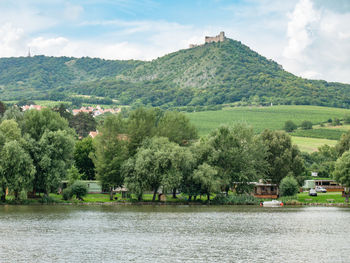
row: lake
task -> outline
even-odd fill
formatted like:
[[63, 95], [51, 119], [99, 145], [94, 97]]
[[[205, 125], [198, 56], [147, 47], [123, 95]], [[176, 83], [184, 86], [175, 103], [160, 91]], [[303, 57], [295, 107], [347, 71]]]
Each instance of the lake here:
[[254, 206], [104, 206], [66, 206], [62, 205], [48, 206], [0, 206], [0, 262], [350, 262], [350, 208], [328, 207], [297, 207], [265, 208]]

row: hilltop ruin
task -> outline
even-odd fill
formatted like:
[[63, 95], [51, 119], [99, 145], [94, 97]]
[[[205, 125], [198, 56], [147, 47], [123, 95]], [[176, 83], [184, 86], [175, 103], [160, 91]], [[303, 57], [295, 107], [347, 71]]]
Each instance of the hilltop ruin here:
[[[222, 30], [219, 35], [213, 37], [207, 36], [205, 36], [205, 44], [210, 43], [214, 43], [212, 42], [216, 43], [225, 41], [226, 37], [225, 38], [225, 34]], [[189, 47], [192, 48], [199, 46], [200, 46], [202, 45], [194, 44], [190, 44]]]

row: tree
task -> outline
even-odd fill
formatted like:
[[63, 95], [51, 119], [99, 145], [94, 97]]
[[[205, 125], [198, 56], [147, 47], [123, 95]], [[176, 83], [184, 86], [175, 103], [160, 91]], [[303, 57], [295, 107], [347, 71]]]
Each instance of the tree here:
[[75, 130], [79, 136], [84, 138], [84, 137], [88, 136], [89, 132], [91, 131], [95, 131], [97, 125], [95, 120], [91, 114], [83, 112], [79, 112], [77, 115], [70, 117], [69, 121], [69, 125], [70, 127], [75, 129]]
[[208, 202], [210, 199], [210, 194], [220, 192], [221, 181], [220, 180], [217, 175], [217, 171], [212, 167], [206, 163], [205, 163], [201, 165], [194, 171], [193, 178], [194, 182], [200, 186], [200, 194], [206, 194], [207, 196]]
[[86, 185], [82, 182], [76, 181], [71, 187], [71, 194], [76, 195], [76, 198], [82, 201], [83, 201], [83, 197], [87, 194], [88, 190]]
[[102, 184], [102, 186], [110, 189], [111, 197], [109, 198], [113, 199], [112, 192], [113, 188], [123, 186], [124, 178], [121, 169], [123, 162], [129, 158], [129, 141], [128, 137], [122, 136], [126, 129], [126, 122], [119, 116], [112, 115], [106, 118], [103, 125], [100, 129], [100, 133], [94, 140], [95, 153], [92, 157], [96, 170], [96, 177]]
[[93, 144], [93, 141], [91, 137], [87, 137], [85, 138], [77, 141], [75, 145], [74, 153], [74, 157], [75, 165], [78, 169], [79, 171], [82, 175], [82, 179], [85, 180], [95, 180], [95, 166], [90, 156], [93, 156], [95, 153], [95, 148]]
[[81, 179], [82, 177], [82, 176], [79, 172], [79, 170], [74, 166], [76, 165], [73, 165], [68, 169], [67, 174], [68, 184], [71, 185], [75, 184], [73, 183]]
[[[24, 190], [28, 190], [31, 188], [34, 177], [35, 172], [35, 168], [30, 157], [28, 153], [27, 154], [18, 141], [14, 140], [6, 143], [1, 151], [0, 166], [0, 176], [2, 184], [2, 189], [6, 191], [6, 187], [7, 187], [14, 192], [15, 198], [18, 201], [20, 191]], [[1, 201], [5, 201], [5, 197], [3, 196]]]
[[[171, 170], [171, 152], [174, 147], [176, 147], [176, 144], [169, 142], [168, 138], [160, 137], [154, 137], [144, 141], [143, 145], [138, 149], [133, 161], [130, 161], [125, 168], [126, 186], [136, 193], [140, 199], [144, 190], [148, 188], [153, 190], [153, 201], [155, 201], [156, 195], [159, 189], [165, 185], [164, 181]], [[130, 164], [134, 164], [134, 168], [130, 169]]]
[[294, 131], [297, 127], [297, 126], [293, 121], [289, 120], [285, 122], [284, 129], [286, 132], [290, 132]]
[[[350, 151], [345, 151], [342, 156], [336, 161], [335, 165], [335, 169], [333, 175], [335, 180], [342, 185], [347, 188], [348, 188], [347, 191], [349, 191], [350, 183]], [[346, 200], [348, 203], [349, 201], [349, 196], [347, 193]]]
[[341, 138], [340, 139], [336, 145], [335, 147], [338, 157], [341, 157], [343, 153], [349, 150], [350, 148], [350, 131], [347, 132], [342, 134]]
[[24, 115], [23, 123], [22, 127], [25, 141], [24, 147], [29, 153], [36, 168], [35, 177], [33, 183], [33, 188], [34, 192], [44, 192], [47, 196], [51, 189], [56, 189], [66, 176], [67, 169], [71, 166], [73, 157], [74, 143], [74, 132], [68, 127], [68, 123], [65, 119], [61, 118], [59, 114], [48, 109], [44, 109], [40, 111], [34, 110], [26, 111]]
[[133, 155], [135, 154], [138, 147], [140, 147], [144, 139], [153, 137], [156, 133], [157, 122], [159, 119], [159, 115], [157, 116], [156, 110], [152, 108], [147, 109], [143, 108], [138, 108], [130, 113], [128, 121], [128, 129], [127, 133], [129, 138], [130, 143], [129, 146], [130, 154]]
[[196, 130], [195, 126], [191, 124], [187, 116], [182, 113], [175, 111], [167, 111], [161, 119], [158, 125], [157, 130], [157, 135], [161, 137], [167, 137], [171, 141], [176, 143], [180, 145], [186, 145], [190, 141], [198, 138], [197, 130]]
[[305, 130], [310, 129], [312, 129], [312, 122], [310, 121], [306, 121], [306, 120], [301, 123], [301, 128]]
[[293, 196], [297, 194], [299, 186], [297, 180], [292, 176], [285, 176], [281, 181], [279, 188], [281, 196]]
[[21, 138], [21, 131], [16, 121], [14, 120], [4, 120], [0, 125], [0, 131], [5, 137], [7, 142], [8, 141], [15, 140], [19, 141]]
[[299, 150], [297, 146], [293, 145], [290, 136], [284, 132], [265, 130], [260, 136], [267, 150], [267, 154], [266, 159], [269, 165], [266, 175], [267, 178], [271, 179], [273, 183], [279, 184], [282, 179], [286, 176], [291, 173], [295, 177], [301, 176], [305, 170], [304, 163]]
[[3, 115], [3, 120], [8, 120], [12, 119], [16, 121], [17, 123], [21, 123], [21, 122], [23, 119], [23, 114], [17, 106], [13, 106], [8, 108], [7, 109]]
[[68, 109], [67, 105], [66, 105], [62, 103], [58, 104], [60, 105], [54, 107], [52, 110], [59, 113], [62, 118], [64, 118], [69, 121], [73, 116], [68, 110]]
[[267, 168], [266, 155], [266, 148], [258, 137], [255, 137], [252, 129], [243, 124], [237, 124], [231, 128], [223, 126], [218, 129], [211, 134], [208, 141], [211, 150], [208, 159], [209, 164], [216, 168], [221, 179], [226, 191], [235, 186], [239, 183], [241, 189], [245, 189], [243, 186], [250, 182], [254, 181], [261, 177], [265, 174]]

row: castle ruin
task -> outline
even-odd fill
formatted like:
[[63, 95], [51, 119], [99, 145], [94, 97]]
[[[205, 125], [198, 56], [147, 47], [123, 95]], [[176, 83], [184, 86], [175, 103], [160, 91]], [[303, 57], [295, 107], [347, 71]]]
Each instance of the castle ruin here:
[[221, 32], [220, 33], [220, 34], [214, 37], [205, 36], [205, 43], [209, 43], [216, 42], [216, 43], [218, 42], [222, 42], [226, 39], [225, 34], [223, 31]]
[[[216, 37], [205, 36], [205, 44], [210, 43], [216, 43], [225, 41], [226, 37], [225, 38], [225, 34], [222, 30], [219, 35], [215, 36]], [[192, 48], [197, 47], [202, 45], [198, 44], [200, 45], [196, 44], [190, 44], [189, 47]]]

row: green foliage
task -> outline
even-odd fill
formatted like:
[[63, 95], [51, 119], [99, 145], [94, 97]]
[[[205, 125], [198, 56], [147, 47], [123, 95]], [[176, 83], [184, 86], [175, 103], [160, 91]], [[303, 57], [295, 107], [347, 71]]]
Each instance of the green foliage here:
[[212, 201], [212, 203], [216, 204], [227, 205], [257, 205], [261, 202], [258, 199], [253, 196], [249, 195], [232, 195], [218, 194]]
[[293, 176], [297, 177], [303, 174], [305, 170], [304, 163], [299, 150], [297, 146], [293, 145], [290, 136], [284, 132], [265, 130], [260, 136], [263, 141], [265, 146], [267, 150], [267, 157], [266, 159], [269, 165], [269, 168], [267, 172], [267, 177], [272, 180], [273, 183], [279, 184], [282, 179], [286, 176], [291, 173]]
[[82, 179], [85, 180], [95, 180], [95, 166], [90, 156], [93, 157], [95, 153], [95, 148], [93, 144], [93, 140], [90, 136], [76, 142], [73, 155], [74, 155], [75, 166], [77, 167], [79, 171], [82, 175]]
[[87, 195], [88, 189], [86, 185], [82, 182], [76, 181], [71, 187], [71, 193], [76, 196], [77, 199], [82, 200], [85, 195]]
[[345, 115], [343, 119], [344, 119], [344, 123], [346, 124], [350, 124], [350, 114], [346, 114], [348, 115]]
[[197, 169], [195, 171], [194, 169], [193, 178], [194, 183], [198, 185], [200, 189], [200, 194], [206, 194], [208, 198], [209, 201], [210, 199], [210, 193], [216, 193], [220, 192], [221, 182], [220, 178], [217, 176], [217, 172], [215, 168], [212, 167], [206, 163], [199, 165]]
[[287, 176], [283, 178], [280, 183], [279, 188], [281, 196], [293, 196], [297, 194], [299, 189], [299, 186], [297, 180], [292, 176]]
[[161, 137], [167, 137], [171, 141], [176, 143], [180, 145], [185, 145], [189, 143], [189, 141], [193, 140], [198, 138], [197, 131], [195, 127], [190, 122], [187, 116], [181, 113], [174, 111], [167, 111], [161, 119], [158, 125], [157, 130], [157, 135]]
[[342, 156], [342, 154], [350, 149], [350, 131], [347, 132], [343, 134], [338, 142], [335, 147], [336, 151], [337, 151], [338, 157]]
[[[174, 181], [180, 181], [178, 180], [166, 180], [167, 184], [164, 182], [166, 177], [171, 176], [179, 176], [179, 173], [173, 173], [172, 166], [171, 153], [174, 148], [178, 147], [175, 143], [169, 142], [168, 138], [160, 137], [154, 137], [144, 141], [143, 145], [138, 150], [133, 159], [130, 159], [124, 167], [125, 181], [128, 188], [138, 196], [138, 199], [142, 198], [143, 191], [146, 189], [150, 189], [154, 192], [153, 199], [154, 202], [158, 190], [163, 186], [163, 191], [165, 186], [169, 186], [169, 182]], [[171, 189], [177, 185], [170, 185]]]
[[297, 126], [293, 121], [289, 120], [285, 122], [284, 129], [286, 132], [290, 132], [294, 131], [297, 127]]
[[63, 189], [62, 194], [62, 198], [65, 200], [69, 200], [73, 197], [72, 188], [70, 187], [66, 187], [68, 188]]
[[301, 128], [304, 130], [307, 130], [312, 129], [312, 122], [310, 121], [305, 121], [307, 120], [303, 121], [301, 124]]
[[95, 131], [96, 129], [97, 124], [94, 118], [91, 114], [83, 112], [79, 112], [78, 114], [69, 118], [69, 125], [70, 127], [75, 129], [76, 132], [79, 136], [84, 138], [84, 137], [88, 136], [89, 132], [91, 131]]
[[112, 115], [106, 118], [102, 127], [100, 127], [100, 134], [94, 140], [95, 154], [90, 157], [92, 158], [96, 169], [96, 176], [99, 181], [101, 181], [103, 187], [107, 187], [111, 188], [115, 187], [122, 186], [124, 180], [121, 168], [123, 162], [129, 158], [129, 143], [128, 139], [121, 136], [126, 134], [125, 133], [127, 125], [123, 119], [119, 116]]
[[346, 187], [350, 187], [350, 151], [345, 151], [342, 156], [336, 161], [333, 175], [335, 180], [342, 185]]
[[340, 119], [338, 118], [334, 118], [332, 122], [332, 126], [337, 126], [341, 125]]
[[16, 200], [19, 199], [19, 195], [22, 190], [28, 190], [31, 188], [34, 177], [35, 172], [35, 168], [33, 165], [32, 160], [27, 152], [23, 149], [18, 141], [14, 140], [5, 143], [0, 153], [1, 156], [0, 161], [0, 176], [1, 188], [4, 189], [8, 188], [9, 190], [14, 192], [15, 198]]
[[226, 190], [234, 186], [235, 182], [240, 182], [243, 184], [254, 181], [263, 176], [267, 170], [266, 153], [266, 148], [258, 137], [255, 137], [252, 129], [242, 124], [235, 124], [232, 128], [226, 127], [221, 127], [215, 131], [209, 136], [208, 143], [210, 150], [208, 160], [210, 164], [218, 169], [218, 173]]
[[78, 169], [73, 165], [72, 164], [71, 168], [68, 169], [67, 174], [67, 179], [69, 183], [69, 185], [73, 185], [74, 183], [75, 182], [81, 179], [82, 175], [80, 174]]

